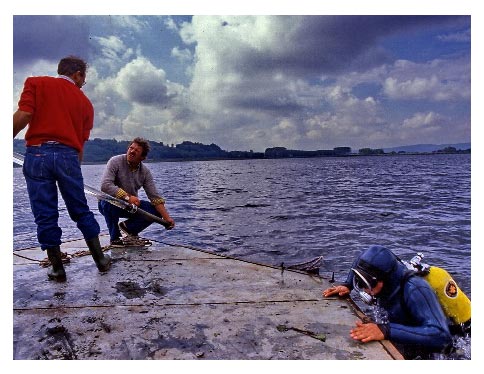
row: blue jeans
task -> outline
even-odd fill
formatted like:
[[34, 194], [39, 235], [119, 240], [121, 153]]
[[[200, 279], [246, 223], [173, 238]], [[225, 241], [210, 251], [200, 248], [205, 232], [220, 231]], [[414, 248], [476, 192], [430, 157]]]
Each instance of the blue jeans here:
[[40, 146], [31, 146], [27, 147], [23, 168], [23, 172], [26, 181], [31, 207], [37, 227], [37, 237], [42, 250], [62, 245], [61, 244], [62, 231], [58, 224], [59, 213], [58, 208], [58, 190], [60, 191], [70, 217], [74, 221], [86, 240], [92, 239], [99, 235], [100, 227], [88, 205], [84, 190], [83, 178], [77, 151], [70, 147], [60, 144], [44, 144]]
[[[125, 223], [129, 233], [136, 236], [154, 222], [150, 220], [143, 217], [145, 216], [130, 213], [101, 199], [98, 204], [100, 213], [105, 217], [106, 224], [109, 231], [111, 241], [120, 239], [121, 235], [118, 224], [120, 218], [128, 218]], [[161, 216], [153, 205], [149, 202], [144, 200], [140, 200], [140, 208], [156, 216], [161, 217]]]

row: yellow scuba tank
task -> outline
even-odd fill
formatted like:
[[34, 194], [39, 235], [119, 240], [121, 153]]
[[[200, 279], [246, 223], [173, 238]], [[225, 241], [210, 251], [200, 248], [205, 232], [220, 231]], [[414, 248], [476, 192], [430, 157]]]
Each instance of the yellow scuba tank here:
[[465, 323], [471, 319], [471, 301], [459, 287], [447, 271], [441, 268], [434, 266], [430, 266], [428, 274], [425, 275], [424, 278], [434, 290], [442, 307], [445, 315], [453, 320], [454, 323], [459, 324]]

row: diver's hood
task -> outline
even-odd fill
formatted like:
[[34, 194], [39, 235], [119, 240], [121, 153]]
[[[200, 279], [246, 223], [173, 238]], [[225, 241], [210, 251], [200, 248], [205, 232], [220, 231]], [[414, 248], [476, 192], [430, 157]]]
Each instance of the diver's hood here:
[[392, 294], [400, 286], [402, 278], [406, 270], [405, 266], [392, 251], [382, 246], [373, 246], [362, 253], [355, 267], [365, 273], [375, 277], [379, 280], [383, 281], [384, 285], [381, 296]]

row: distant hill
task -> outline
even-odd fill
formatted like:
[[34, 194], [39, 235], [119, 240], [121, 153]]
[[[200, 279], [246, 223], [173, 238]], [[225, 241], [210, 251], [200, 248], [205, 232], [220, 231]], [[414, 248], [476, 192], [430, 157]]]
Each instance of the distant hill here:
[[457, 150], [466, 150], [471, 148], [471, 143], [458, 143], [454, 144], [442, 144], [438, 145], [434, 144], [423, 144], [411, 145], [389, 148], [384, 148], [384, 153], [397, 152], [415, 152], [419, 153], [430, 152], [441, 150], [448, 147], [453, 147]]
[[[260, 152], [246, 151], [225, 151], [215, 144], [206, 145], [201, 143], [188, 141], [184, 141], [180, 144], [166, 145], [162, 142], [150, 141], [151, 150], [149, 152], [147, 161], [190, 160], [243, 159], [249, 159], [264, 158], [264, 153]], [[120, 154], [125, 154], [131, 141], [119, 141], [112, 139], [102, 139], [96, 138], [85, 142], [83, 163], [102, 163], [108, 161], [110, 157]], [[13, 152], [25, 153], [25, 141], [22, 139], [13, 139]]]

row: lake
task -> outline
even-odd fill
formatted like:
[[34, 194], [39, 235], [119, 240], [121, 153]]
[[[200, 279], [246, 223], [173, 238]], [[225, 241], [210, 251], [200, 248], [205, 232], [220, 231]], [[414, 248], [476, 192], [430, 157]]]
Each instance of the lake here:
[[[409, 259], [417, 252], [423, 252], [427, 263], [447, 269], [467, 295], [471, 297], [471, 156], [467, 154], [447, 155], [413, 155], [398, 156], [206, 161], [149, 163], [150, 168], [160, 191], [167, 201], [166, 206], [176, 222], [176, 229], [169, 231], [155, 224], [143, 232], [142, 236], [166, 243], [188, 245], [246, 260], [275, 265], [294, 262], [322, 255], [325, 259], [320, 274], [328, 277], [334, 272], [337, 281], [345, 278], [349, 267], [358, 253], [374, 244], [387, 246], [403, 259]], [[30, 209], [24, 178], [20, 168], [13, 168], [14, 194], [13, 220], [14, 232], [14, 250], [38, 245], [35, 234], [36, 229]], [[64, 240], [81, 238], [81, 234], [69, 218], [62, 199], [60, 205], [60, 219]], [[85, 183], [98, 189], [105, 165], [82, 165]], [[97, 210], [97, 201], [89, 196], [88, 201], [104, 233], [108, 233], [104, 220]]]

